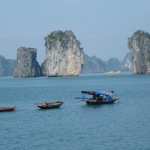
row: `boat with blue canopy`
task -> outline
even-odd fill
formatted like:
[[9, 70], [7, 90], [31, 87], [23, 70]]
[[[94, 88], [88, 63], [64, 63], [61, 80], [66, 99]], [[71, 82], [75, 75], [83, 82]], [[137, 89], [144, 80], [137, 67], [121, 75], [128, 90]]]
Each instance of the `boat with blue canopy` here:
[[[93, 104], [111, 104], [115, 102], [118, 98], [115, 96], [114, 91], [109, 92], [105, 91], [96, 92], [94, 91], [81, 91], [82, 95], [82, 100], [83, 100], [88, 104], [92, 105]], [[92, 95], [92, 98], [85, 98], [85, 94]]]

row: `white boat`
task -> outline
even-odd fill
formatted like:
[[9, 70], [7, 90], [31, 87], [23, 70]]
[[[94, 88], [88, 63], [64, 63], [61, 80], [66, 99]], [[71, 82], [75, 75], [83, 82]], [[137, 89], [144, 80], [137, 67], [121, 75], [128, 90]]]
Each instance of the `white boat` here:
[[124, 74], [120, 71], [114, 72], [115, 71], [112, 71], [104, 73], [104, 75], [111, 75], [109, 76], [116, 75], [120, 75]]

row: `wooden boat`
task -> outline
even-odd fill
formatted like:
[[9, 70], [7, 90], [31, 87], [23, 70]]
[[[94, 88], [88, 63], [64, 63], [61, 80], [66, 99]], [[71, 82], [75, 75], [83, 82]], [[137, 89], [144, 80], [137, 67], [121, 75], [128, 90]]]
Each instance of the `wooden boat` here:
[[[115, 96], [113, 91], [109, 92], [103, 91], [98, 92], [92, 91], [83, 91], [81, 92], [83, 96], [82, 98], [84, 101], [84, 98], [86, 103], [90, 105], [105, 104], [111, 104], [115, 102], [118, 98]], [[84, 94], [88, 94], [93, 96], [92, 98], [88, 98], [85, 99], [83, 93]]]
[[48, 103], [44, 102], [37, 104], [36, 104], [39, 108], [44, 109], [58, 108], [65, 102], [55, 101], [57, 102], [52, 102]]
[[91, 105], [102, 104], [110, 104], [114, 103], [117, 99], [107, 100], [100, 100], [94, 99], [90, 100], [92, 99], [88, 99], [84, 101], [86, 102], [86, 103]]
[[16, 109], [16, 106], [12, 106], [10, 107], [0, 107], [0, 112], [3, 112], [12, 111]]

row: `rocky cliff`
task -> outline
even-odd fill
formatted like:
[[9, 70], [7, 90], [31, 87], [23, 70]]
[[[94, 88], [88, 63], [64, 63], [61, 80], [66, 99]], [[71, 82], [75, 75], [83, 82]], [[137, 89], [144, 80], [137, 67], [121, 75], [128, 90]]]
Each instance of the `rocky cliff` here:
[[37, 55], [37, 50], [33, 48], [28, 48], [22, 47], [17, 50], [17, 67], [14, 72], [13, 76], [16, 77], [34, 77], [41, 76], [42, 74], [41, 68], [38, 63], [36, 59]]
[[130, 52], [125, 55], [127, 56], [125, 56], [121, 66], [121, 70], [125, 72], [131, 72], [132, 70], [132, 56], [131, 52]]
[[72, 31], [64, 31], [66, 32], [60, 31], [53, 31], [51, 34], [46, 37], [45, 38], [46, 56], [45, 64], [44, 66], [45, 74], [48, 76], [70, 76], [79, 75], [80, 73], [81, 68], [84, 62], [84, 55], [83, 50], [80, 46], [80, 43], [76, 38]]
[[13, 72], [16, 67], [16, 60], [9, 59], [5, 59], [4, 57], [0, 55], [0, 76], [12, 76]]
[[132, 65], [133, 73], [140, 73], [138, 74], [146, 73], [150, 73], [150, 34], [146, 32], [139, 30], [137, 31], [133, 34], [133, 36], [128, 39], [128, 46], [131, 51], [132, 55]]

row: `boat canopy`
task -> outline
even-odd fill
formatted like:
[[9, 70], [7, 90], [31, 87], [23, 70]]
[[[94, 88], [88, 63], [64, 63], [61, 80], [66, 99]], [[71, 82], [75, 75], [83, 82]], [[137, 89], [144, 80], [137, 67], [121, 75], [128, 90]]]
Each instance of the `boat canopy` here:
[[96, 92], [96, 95], [98, 95], [106, 97], [107, 100], [112, 100], [112, 96], [109, 92], [105, 91], [99, 91], [101, 92]]
[[92, 95], [101, 96], [105, 97], [105, 99], [110, 100], [112, 100], [112, 96], [111, 93], [110, 93], [106, 91], [95, 92], [91, 91], [82, 91], [82, 99], [84, 99], [84, 97], [83, 93], [86, 94]]
[[97, 95], [103, 95], [108, 96], [109, 95], [110, 97], [110, 93], [106, 91], [99, 91], [101, 92], [96, 92]]

